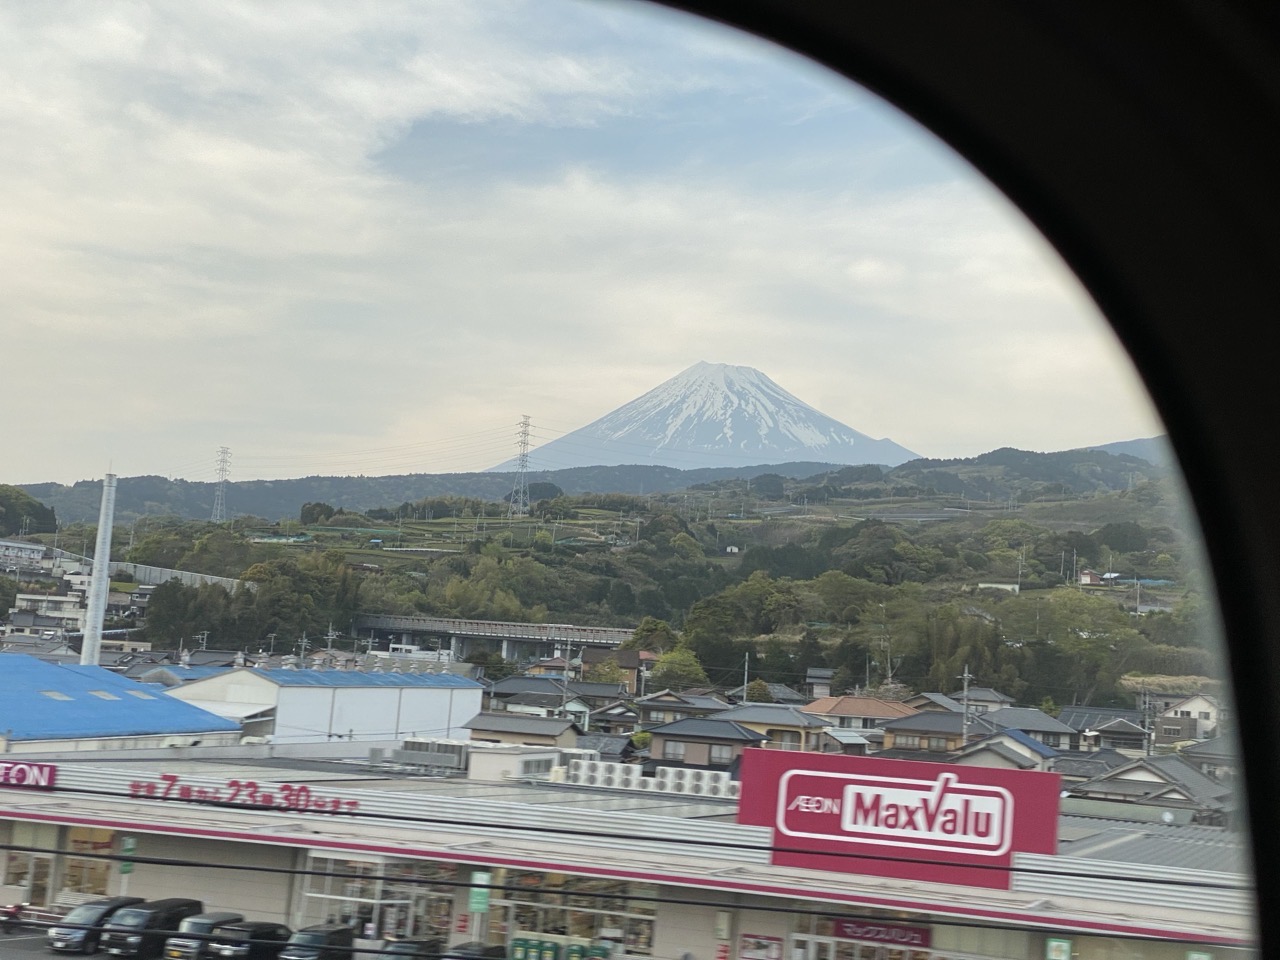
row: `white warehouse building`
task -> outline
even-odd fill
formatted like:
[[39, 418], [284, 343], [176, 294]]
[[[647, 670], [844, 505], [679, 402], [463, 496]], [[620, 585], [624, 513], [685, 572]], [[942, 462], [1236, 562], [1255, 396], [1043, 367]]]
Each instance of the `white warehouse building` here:
[[346, 740], [384, 741], [414, 737], [467, 737], [463, 725], [481, 711], [482, 685], [474, 680], [450, 674], [378, 673], [374, 672], [238, 668], [196, 680], [168, 690], [168, 695], [243, 724], [245, 734], [262, 736], [276, 743], [301, 743]]

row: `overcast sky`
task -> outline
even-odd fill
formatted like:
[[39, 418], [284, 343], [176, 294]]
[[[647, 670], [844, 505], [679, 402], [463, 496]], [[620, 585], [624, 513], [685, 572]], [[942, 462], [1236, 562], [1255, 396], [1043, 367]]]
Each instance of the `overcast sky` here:
[[0, 5], [0, 201], [2, 482], [76, 481], [108, 472], [213, 479], [218, 447], [232, 449], [232, 479], [482, 470], [514, 455], [518, 419], [528, 413], [537, 439], [552, 439], [608, 412], [700, 360], [752, 365], [810, 404], [859, 431], [934, 457], [972, 456], [1002, 446], [1051, 451], [1162, 433], [1130, 365], [1088, 298], [1017, 211], [946, 148], [878, 99], [770, 45], [646, 5], [593, 2], [115, 2]]

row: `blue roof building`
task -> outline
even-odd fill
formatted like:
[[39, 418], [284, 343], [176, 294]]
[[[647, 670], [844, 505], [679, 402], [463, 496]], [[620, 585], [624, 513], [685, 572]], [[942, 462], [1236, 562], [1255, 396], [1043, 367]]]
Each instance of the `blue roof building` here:
[[102, 667], [50, 663], [24, 654], [1, 654], [0, 659], [0, 742], [7, 753], [61, 750], [98, 750], [108, 747], [134, 748], [236, 743], [240, 735], [239, 725], [195, 706], [174, 699], [148, 685], [131, 680]]

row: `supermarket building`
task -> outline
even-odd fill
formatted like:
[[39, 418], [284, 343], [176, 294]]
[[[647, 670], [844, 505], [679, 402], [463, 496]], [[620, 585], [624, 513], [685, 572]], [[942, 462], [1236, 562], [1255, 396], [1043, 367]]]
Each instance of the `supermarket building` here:
[[507, 944], [514, 958], [536, 943], [539, 960], [575, 960], [579, 956], [713, 960], [988, 960], [995, 958], [1203, 960], [1252, 956], [1251, 897], [1241, 838], [1221, 828], [1058, 816], [1052, 775], [861, 758], [749, 751], [740, 799], [650, 789], [614, 789], [523, 779], [511, 768], [489, 780], [415, 776], [357, 761], [233, 757], [196, 760], [197, 750], [177, 750], [164, 759], [22, 758], [0, 765], [0, 842], [6, 849], [0, 901], [26, 900], [51, 912], [99, 895], [194, 896], [215, 909], [301, 926], [324, 922], [350, 922], [370, 951], [396, 936]]

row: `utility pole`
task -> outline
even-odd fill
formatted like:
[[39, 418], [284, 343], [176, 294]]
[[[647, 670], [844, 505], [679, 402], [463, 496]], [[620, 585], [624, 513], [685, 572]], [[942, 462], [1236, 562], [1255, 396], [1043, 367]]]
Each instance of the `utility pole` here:
[[743, 691], [742, 702], [746, 703], [747, 699], [748, 674], [749, 668], [749, 659], [750, 653], [748, 651], [744, 653]]
[[968, 733], [970, 718], [969, 702], [968, 693], [970, 680], [974, 679], [969, 671], [968, 665], [966, 664], [962, 675], [956, 679], [963, 680], [962, 706], [963, 704], [962, 723], [962, 746], [966, 745], [968, 741]]

